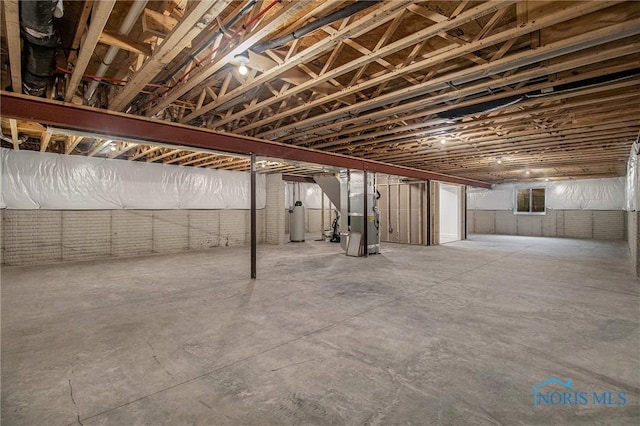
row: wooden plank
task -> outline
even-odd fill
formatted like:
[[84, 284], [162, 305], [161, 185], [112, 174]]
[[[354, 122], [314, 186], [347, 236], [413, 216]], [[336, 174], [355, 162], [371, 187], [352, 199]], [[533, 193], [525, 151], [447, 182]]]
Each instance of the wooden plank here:
[[66, 141], [65, 142], [65, 154], [68, 155], [72, 152], [83, 139], [83, 137], [81, 136], [68, 136]]
[[155, 35], [162, 38], [166, 38], [169, 33], [174, 29], [178, 22], [177, 20], [171, 16], [146, 8], [143, 10], [142, 23], [143, 32]]
[[21, 53], [20, 30], [20, 24], [18, 0], [3, 0], [4, 18], [7, 37], [7, 43], [9, 54], [9, 59], [11, 78], [12, 92], [22, 93], [21, 68]]
[[71, 64], [75, 63], [78, 55], [77, 50], [80, 46], [82, 38], [86, 31], [87, 27], [87, 22], [91, 12], [93, 5], [93, 0], [85, 0], [82, 5], [77, 24], [71, 44], [71, 50], [70, 50], [67, 58], [67, 62]]
[[108, 31], [103, 31], [99, 38], [99, 43], [101, 43], [114, 46], [127, 51], [146, 56], [150, 56], [152, 53], [151, 45], [131, 38], [125, 35], [117, 33], [113, 33]]
[[[333, 78], [355, 70], [377, 58], [382, 58], [434, 36], [439, 33], [458, 26], [501, 8], [509, 6], [514, 1], [503, 1], [499, 2], [490, 2], [480, 5], [465, 12], [450, 22], [440, 22], [387, 45], [368, 55], [359, 58], [332, 70], [307, 83], [298, 85], [280, 96], [285, 97], [296, 95], [320, 83], [328, 81]], [[339, 42], [371, 30], [373, 26], [369, 20], [374, 18], [366, 16], [345, 28], [345, 29], [301, 52], [290, 61], [277, 67], [262, 75], [250, 84], [230, 92], [227, 98], [236, 96], [253, 85], [272, 79], [274, 74], [278, 74], [291, 67], [295, 66], [313, 56], [316, 46], [332, 46]], [[220, 126], [259, 109], [280, 101], [280, 98], [269, 98], [228, 118], [214, 122], [216, 126]], [[390, 5], [407, 6], [397, 1], [389, 2], [388, 14], [377, 18], [376, 26], [395, 18], [404, 11], [399, 7], [391, 8]], [[413, 65], [411, 69], [407, 67], [389, 72], [368, 87], [380, 84], [390, 76], [401, 75], [424, 68]], [[182, 122], [186, 123], [200, 114], [220, 106], [225, 101], [221, 99], [216, 102], [206, 105], [199, 111], [186, 116]], [[344, 96], [361, 91], [363, 86], [357, 85], [341, 91], [339, 95]], [[337, 94], [330, 94], [326, 101], [336, 100]], [[251, 128], [257, 127], [262, 124], [254, 123]], [[279, 118], [271, 120], [276, 122]], [[241, 132], [249, 129], [245, 128]]]
[[48, 146], [51, 139], [52, 134], [52, 130], [51, 128], [47, 128], [47, 130], [43, 132], [40, 138], [40, 150], [41, 152], [45, 152]]
[[270, 21], [262, 23], [260, 28], [252, 32], [234, 47], [228, 51], [217, 55], [211, 62], [201, 67], [198, 72], [190, 76], [189, 80], [175, 87], [169, 92], [153, 107], [148, 110], [146, 115], [151, 116], [157, 113], [177, 99], [188, 92], [234, 59], [236, 55], [243, 53], [271, 32], [274, 27], [276, 28], [285, 23], [299, 12], [303, 8], [310, 3], [311, 0], [296, 0], [285, 3], [279, 11], [274, 15]]
[[[634, 80], [612, 84], [606, 87], [597, 87], [580, 91], [569, 92], [557, 95], [551, 95], [543, 100], [539, 100], [533, 99], [519, 103], [516, 108], [524, 108], [545, 101], [564, 100], [579, 96], [584, 96], [593, 93], [599, 93], [621, 88], [630, 88], [637, 84]], [[424, 121], [424, 117], [427, 117], [435, 113], [455, 107], [454, 105], [426, 109], [404, 117], [404, 119], [418, 119], [423, 121], [424, 126], [419, 124], [410, 126], [406, 126], [406, 130], [414, 130], [418, 128], [432, 126], [440, 124], [437, 128], [440, 130], [448, 130], [456, 127], [449, 125], [442, 127], [442, 119], [437, 122], [428, 121]], [[312, 138], [308, 141], [304, 140], [305, 145], [313, 141], [321, 141], [321, 144], [310, 144], [317, 149], [322, 149], [339, 143], [343, 143], [353, 145], [354, 141], [366, 138], [357, 136], [349, 138], [342, 138], [337, 142], [323, 142], [326, 138], [322, 137]], [[602, 72], [594, 73], [593, 72], [582, 76], [575, 76], [556, 82], [559, 84], [572, 82], [587, 78], [595, 77], [604, 73]], [[399, 130], [393, 127], [365, 136], [368, 137], [379, 138], [386, 134], [390, 134], [399, 135]], [[371, 124], [364, 124], [362, 125], [337, 134], [340, 135], [347, 134], [361, 130], [371, 130]], [[395, 117], [393, 120], [389, 120], [385, 125], [396, 123], [401, 119]], [[632, 63], [624, 67], [628, 69], [640, 65]], [[412, 137], [418, 137], [425, 134], [413, 134]], [[610, 72], [616, 72], [620, 68], [614, 68]], [[463, 104], [472, 104], [474, 101], [468, 101]], [[524, 93], [528, 89], [521, 89], [520, 93]], [[540, 89], [545, 87], [542, 85], [538, 85]], [[548, 85], [553, 85], [551, 81]], [[483, 102], [480, 98], [479, 102]]]
[[97, 44], [99, 38], [109, 18], [111, 12], [115, 4], [115, 0], [102, 0], [95, 3], [93, 9], [91, 23], [86, 36], [82, 44], [74, 70], [68, 83], [64, 99], [67, 103], [71, 101], [75, 93]]
[[98, 140], [94, 143], [94, 147], [93, 148], [87, 155], [89, 157], [93, 157], [112, 143], [112, 140]]
[[[584, 3], [573, 5], [556, 14], [547, 16], [536, 21], [487, 37], [480, 41], [455, 48], [446, 48], [440, 52], [432, 52], [432, 56], [425, 60], [416, 62], [392, 73], [388, 73], [376, 79], [369, 79], [344, 91], [348, 93], [369, 88], [396, 77], [401, 74], [422, 69], [458, 57], [463, 54], [470, 53], [478, 49], [480, 45], [486, 46], [505, 41], [520, 35], [527, 34], [536, 29], [578, 16], [588, 11], [593, 12], [611, 4], [603, 2]], [[276, 133], [281, 133], [286, 130], [298, 129], [332, 120], [340, 116], [349, 115], [350, 111], [357, 108], [361, 110], [369, 105], [383, 103], [385, 99], [393, 99], [405, 97], [410, 93], [414, 93], [422, 87], [434, 85], [435, 80], [431, 79], [419, 85], [401, 89], [349, 107], [344, 107], [329, 114], [325, 114], [308, 119], [303, 123], [297, 123], [280, 128], [276, 131], [259, 132], [258, 137], [270, 138]], [[576, 36], [572, 38], [544, 46], [534, 51], [522, 52], [519, 56], [532, 56], [546, 52], [551, 52], [555, 49], [559, 49], [559, 45], [566, 45], [571, 44], [579, 46], [585, 41]], [[261, 122], [253, 123], [235, 130], [238, 134], [264, 125], [268, 122], [264, 120]], [[618, 25], [632, 32], [638, 25], [636, 19]], [[609, 35], [605, 29], [584, 34], [592, 39], [598, 36], [605, 37]], [[312, 102], [305, 107], [315, 107], [326, 99], [333, 99], [334, 95], [330, 95]], [[484, 65], [488, 68], [496, 67], [496, 62]], [[280, 117], [274, 115], [268, 119], [275, 122]], [[513, 62], [515, 57], [511, 56], [504, 59]], [[294, 109], [289, 113], [294, 114], [300, 111]], [[446, 82], [452, 80], [448, 78], [438, 82]], [[414, 102], [409, 102], [405, 105], [414, 105]], [[462, 73], [469, 73], [469, 70], [463, 70]], [[407, 108], [404, 104], [401, 108]]]
[[[387, 2], [375, 11], [343, 29], [331, 37], [326, 38], [315, 43], [306, 49], [291, 57], [289, 61], [281, 64], [262, 74], [252, 81], [245, 84], [240, 88], [233, 90], [225, 97], [206, 105], [200, 110], [185, 117], [181, 122], [185, 123], [202, 114], [211, 111], [226, 102], [242, 94], [271, 80], [275, 77], [322, 53], [326, 49], [331, 47], [346, 39], [360, 35], [366, 32], [374, 26], [378, 26], [394, 18], [396, 13], [410, 2], [406, 0], [396, 0], [392, 2]], [[268, 24], [275, 27], [286, 21], [310, 1], [299, 0], [291, 3], [287, 12], [281, 14], [273, 21]], [[205, 76], [210, 75], [220, 68], [234, 56], [226, 55], [216, 63], [202, 70], [199, 80]], [[269, 26], [264, 26], [260, 32], [260, 37], [257, 32], [246, 40], [254, 43], [269, 33]], [[192, 86], [187, 84], [186, 87], [174, 92], [169, 99], [176, 99], [186, 93]], [[162, 109], [168, 104], [167, 100], [161, 102], [148, 113], [150, 115]], [[236, 48], [232, 50], [233, 55], [242, 52], [252, 45], [243, 43], [240, 49]], [[331, 78], [320, 77], [324, 83]], [[316, 84], [322, 82], [317, 80]]]
[[11, 132], [11, 137], [13, 145], [14, 150], [18, 150], [20, 149], [19, 144], [20, 146], [19, 134], [18, 130], [17, 121], [16, 119], [9, 119]]
[[231, 0], [218, 0], [213, 2], [204, 1], [198, 2], [187, 12], [185, 16], [166, 37], [153, 54], [129, 80], [125, 87], [110, 101], [109, 108], [118, 111], [124, 109], [128, 104], [146, 85], [150, 81], [186, 47], [201, 31], [197, 25], [208, 14], [215, 19], [231, 2]]
[[109, 154], [109, 158], [113, 159], [118, 157], [123, 154], [133, 149], [139, 145], [135, 143], [118, 143], [118, 150], [114, 151]]
[[[611, 49], [603, 52], [593, 51], [588, 55], [543, 67], [533, 69], [502, 79], [501, 84], [511, 84], [507, 82], [523, 81], [558, 72], [630, 54], [638, 46], [634, 43]], [[340, 125], [345, 126], [355, 123], [376, 121], [383, 118], [387, 118], [392, 114], [396, 114], [414, 110], [424, 110], [425, 101], [420, 99], [414, 101], [406, 102], [396, 107], [365, 114], [361, 114], [356, 118], [344, 119]], [[296, 129], [298, 135], [301, 128], [309, 127], [313, 124], [318, 124], [336, 117], [344, 116], [349, 107], [339, 110], [290, 125], [282, 126], [278, 129], [260, 133], [256, 137], [269, 138], [276, 134], [280, 135], [290, 133], [292, 129]], [[476, 84], [459, 90], [446, 92], [429, 98], [429, 104], [455, 101], [469, 95], [484, 92], [489, 88], [497, 86], [494, 80], [488, 82]], [[397, 98], [402, 91], [417, 90], [417, 86], [380, 96], [375, 99], [357, 104], [361, 109], [365, 105], [374, 103], [383, 104], [389, 99]], [[519, 93], [525, 93], [537, 90], [532, 87], [525, 87], [518, 90], [499, 94], [487, 94], [492, 99], [499, 99]], [[435, 113], [453, 109], [461, 105], [446, 105], [429, 110]], [[313, 128], [313, 132], [334, 128], [335, 124], [331, 123]], [[440, 79], [433, 79], [421, 84], [422, 87], [440, 82], [447, 82]], [[240, 133], [254, 127], [252, 124], [234, 131]], [[539, 48], [535, 51], [524, 52], [524, 54], [539, 52], [551, 45]], [[558, 82], [547, 82], [542, 84], [552, 88]], [[299, 112], [297, 108], [293, 108], [287, 113], [292, 114]], [[478, 98], [471, 103], [479, 103], [483, 100]], [[634, 27], [635, 22], [628, 23], [630, 28]], [[274, 119], [281, 118], [275, 115], [269, 118]], [[504, 59], [509, 60], [513, 59], [515, 55]], [[315, 101], [308, 104], [313, 105]], [[636, 29], [640, 30], [639, 25]]]

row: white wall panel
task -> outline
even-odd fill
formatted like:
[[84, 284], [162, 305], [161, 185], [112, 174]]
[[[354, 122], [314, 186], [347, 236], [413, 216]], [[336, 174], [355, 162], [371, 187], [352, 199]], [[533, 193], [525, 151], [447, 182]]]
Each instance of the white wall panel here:
[[[2, 148], [0, 152], [3, 207], [17, 209], [81, 210], [120, 209], [250, 209], [250, 182], [248, 173], [157, 164], [54, 154], [29, 151], [16, 151]], [[257, 209], [264, 208], [266, 196], [264, 175], [257, 175]]]

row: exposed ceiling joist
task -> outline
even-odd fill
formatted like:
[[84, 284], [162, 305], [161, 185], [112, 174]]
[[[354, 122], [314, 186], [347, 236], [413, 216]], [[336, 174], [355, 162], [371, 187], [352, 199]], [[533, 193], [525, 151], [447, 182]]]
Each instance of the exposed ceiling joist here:
[[309, 0], [291, 0], [286, 2], [282, 2], [282, 8], [269, 22], [262, 24], [260, 28], [250, 33], [235, 46], [228, 51], [214, 57], [211, 62], [201, 67], [199, 71], [195, 73], [185, 82], [173, 88], [167, 93], [163, 97], [158, 103], [147, 112], [148, 116], [154, 115], [184, 94], [188, 92], [214, 73], [233, 60], [236, 55], [243, 53], [259, 41], [275, 28], [280, 27], [311, 1]]
[[201, 32], [205, 23], [215, 18], [230, 4], [232, 0], [217, 0], [213, 3], [204, 1], [199, 2], [188, 11], [186, 16], [172, 30], [158, 47], [151, 57], [147, 59], [139, 70], [131, 77], [126, 85], [114, 98], [109, 104], [109, 108], [118, 111], [126, 107], [141, 90], [167, 65]]
[[117, 0], [102, 0], [94, 3], [89, 29], [81, 45], [79, 55], [68, 83], [66, 92], [64, 98], [69, 103], [72, 99], [81, 80], [105, 26], [109, 18], [111, 12]]

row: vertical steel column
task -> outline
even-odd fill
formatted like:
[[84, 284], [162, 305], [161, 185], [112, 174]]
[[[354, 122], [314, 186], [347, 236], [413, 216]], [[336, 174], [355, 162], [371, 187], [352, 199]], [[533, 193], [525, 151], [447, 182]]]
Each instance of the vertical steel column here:
[[251, 210], [251, 279], [256, 279], [257, 275], [257, 213], [256, 209], [257, 205], [256, 198], [256, 169], [255, 167], [256, 157], [255, 153], [251, 153], [250, 172], [250, 188]]
[[368, 217], [368, 174], [366, 170], [364, 170], [363, 173], [364, 198], [363, 202], [364, 218], [363, 236], [362, 236], [364, 243], [364, 257], [368, 257], [368, 222], [369, 224]]
[[426, 201], [427, 205], [427, 214], [426, 221], [427, 227], [426, 229], [427, 233], [426, 238], [428, 246], [432, 245], [432, 241], [431, 230], [432, 222], [431, 218], [432, 214], [431, 207], [431, 181], [427, 179], [426, 184], [426, 191], [427, 197]]
[[321, 192], [321, 230], [320, 241], [324, 241], [325, 221], [325, 194], [323, 190]]
[[463, 230], [462, 235], [462, 239], [466, 240], [468, 236], [467, 217], [467, 186], [463, 184], [462, 189], [462, 198], [461, 202], [462, 208], [461, 207], [462, 212]]

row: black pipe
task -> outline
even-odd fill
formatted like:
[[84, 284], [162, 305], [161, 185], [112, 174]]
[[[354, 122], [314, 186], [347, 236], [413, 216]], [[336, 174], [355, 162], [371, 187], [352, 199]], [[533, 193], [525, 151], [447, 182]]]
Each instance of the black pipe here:
[[573, 82], [562, 84], [548, 88], [535, 90], [524, 94], [506, 97], [501, 99], [484, 102], [477, 104], [437, 113], [438, 117], [451, 119], [460, 118], [470, 115], [490, 112], [519, 102], [523, 100], [551, 95], [577, 89], [581, 89], [634, 77], [640, 75], [640, 68], [633, 69]]
[[382, 0], [358, 0], [344, 8], [316, 20], [291, 33], [270, 41], [254, 46], [251, 50], [257, 53], [261, 53], [267, 50], [281, 46], [289, 42], [302, 37], [317, 29], [330, 24], [336, 21], [353, 15], [382, 1]]
[[48, 86], [52, 79], [55, 71], [55, 55], [59, 40], [54, 25], [54, 12], [57, 0], [40, 0], [38, 1], [20, 1], [20, 16], [22, 35], [24, 40], [23, 55], [24, 60], [23, 69], [23, 93], [35, 96], [44, 97]]

